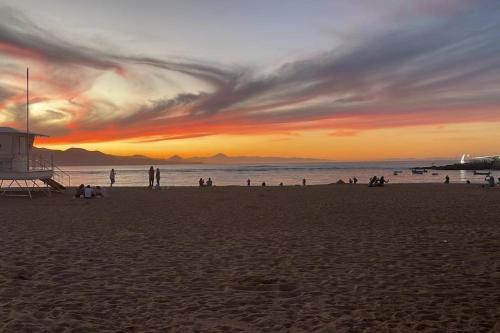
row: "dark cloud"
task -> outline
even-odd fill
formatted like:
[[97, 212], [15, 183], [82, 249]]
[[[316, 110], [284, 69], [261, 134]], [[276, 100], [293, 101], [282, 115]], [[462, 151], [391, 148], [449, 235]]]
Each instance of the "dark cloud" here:
[[[410, 114], [421, 113], [423, 117], [427, 111], [439, 108], [449, 113], [450, 122], [454, 121], [453, 108], [474, 107], [484, 107], [500, 104], [499, 95], [493, 84], [500, 83], [500, 42], [500, 17], [498, 10], [487, 13], [465, 15], [424, 27], [409, 27], [368, 40], [340, 51], [331, 51], [312, 58], [285, 64], [274, 73], [264, 77], [248, 80], [244, 77], [236, 77], [235, 83], [203, 96], [198, 96], [189, 100], [194, 117], [202, 114], [207, 117], [222, 112], [237, 114], [256, 123], [265, 122], [278, 123], [320, 119], [348, 114], [373, 115], [379, 113]], [[315, 98], [327, 98], [329, 102], [319, 102], [307, 107], [295, 106], [301, 102], [314, 101]], [[164, 105], [159, 109], [154, 105], [155, 113], [168, 112], [168, 105]], [[266, 104], [257, 101], [264, 96], [270, 96]], [[141, 114], [150, 114], [142, 107]], [[273, 112], [274, 106], [280, 106], [279, 110]], [[246, 107], [235, 107], [246, 102]]]
[[32, 52], [34, 56], [40, 56], [50, 61], [60, 63], [77, 64], [99, 69], [104, 69], [119, 68], [119, 65], [106, 58], [106, 55], [98, 50], [92, 49], [65, 41], [40, 27], [22, 13], [15, 9], [5, 6], [0, 8], [0, 42], [22, 50]]
[[41, 57], [46, 60], [58, 64], [70, 64], [89, 67], [102, 70], [111, 69], [121, 70], [128, 64], [138, 64], [155, 67], [186, 74], [218, 86], [222, 86], [229, 83], [234, 77], [234, 73], [221, 67], [204, 63], [185, 62], [181, 60], [177, 62], [138, 56], [127, 56], [114, 54], [78, 44], [66, 41], [38, 26], [21, 12], [13, 8], [4, 6], [0, 8], [0, 43], [13, 47], [12, 52], [25, 52], [23, 56]]

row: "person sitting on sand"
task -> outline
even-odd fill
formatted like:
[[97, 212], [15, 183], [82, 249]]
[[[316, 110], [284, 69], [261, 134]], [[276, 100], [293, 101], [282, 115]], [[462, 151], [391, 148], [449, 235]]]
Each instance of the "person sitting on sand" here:
[[92, 189], [90, 185], [87, 185], [84, 189], [84, 197], [85, 199], [89, 199], [95, 196], [94, 195], [94, 194]]
[[358, 181], [359, 180], [355, 177], [353, 177], [353, 182], [355, 185]]
[[445, 178], [444, 184], [449, 184], [450, 182], [450, 178], [447, 174]]
[[100, 186], [96, 186], [93, 190], [93, 193], [95, 197], [104, 197], [103, 190]]
[[202, 178], [200, 178], [199, 181], [199, 186], [202, 187], [205, 185], [204, 179]]
[[264, 182], [262, 182], [262, 187], [265, 187], [266, 185], [266, 183]]
[[209, 177], [206, 183], [207, 188], [208, 187], [211, 187], [213, 183], [210, 177]]
[[80, 184], [78, 188], [76, 190], [75, 194], [75, 198], [79, 198], [83, 196], [84, 194], [84, 190], [85, 186], [84, 184]]
[[283, 182], [280, 182], [279, 186], [283, 186], [284, 185]]
[[370, 178], [370, 181], [368, 186], [371, 187], [376, 186], [377, 182], [378, 184], [378, 180], [377, 176], [372, 176], [374, 177]]
[[383, 187], [385, 183], [387, 183], [390, 181], [386, 180], [385, 180], [384, 176], [381, 176], [377, 184], [377, 186], [379, 186]]
[[110, 187], [112, 187], [115, 182], [115, 177], [116, 173], [113, 167], [110, 172], [109, 179], [110, 177]]
[[158, 167], [156, 170], [156, 186], [159, 190], [160, 186], [160, 181], [161, 175], [160, 170]]
[[149, 188], [152, 188], [154, 184], [155, 171], [153, 166], [151, 166], [149, 170]]

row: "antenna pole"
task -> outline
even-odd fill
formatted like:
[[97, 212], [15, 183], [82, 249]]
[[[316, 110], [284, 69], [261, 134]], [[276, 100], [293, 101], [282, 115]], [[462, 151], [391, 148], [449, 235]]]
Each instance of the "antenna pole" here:
[[26, 122], [26, 145], [27, 165], [27, 172], [29, 173], [30, 169], [29, 146], [29, 66], [26, 71]]

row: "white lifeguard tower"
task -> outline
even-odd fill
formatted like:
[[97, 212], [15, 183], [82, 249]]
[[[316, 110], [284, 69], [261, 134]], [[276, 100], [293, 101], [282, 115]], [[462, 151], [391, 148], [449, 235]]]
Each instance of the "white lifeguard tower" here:
[[[35, 137], [40, 136], [47, 136], [42, 134], [22, 132], [18, 130], [8, 127], [0, 127], [0, 195], [9, 196], [27, 196], [31, 198], [32, 192], [37, 189], [43, 189], [49, 191], [63, 191], [69, 184], [70, 180], [69, 176], [49, 162], [34, 156], [32, 150]], [[44, 187], [39, 182], [43, 183]]]
[[[33, 190], [42, 189], [50, 194], [52, 190], [60, 192], [70, 185], [70, 178], [68, 174], [53, 165], [53, 161], [49, 162], [34, 156], [32, 152], [34, 140], [38, 136], [45, 136], [47, 135], [29, 132], [29, 109], [28, 78], [29, 72], [27, 69], [27, 127], [26, 131], [22, 131], [8, 127], [0, 127], [0, 196], [27, 196], [31, 198]], [[41, 182], [44, 186], [38, 183]]]

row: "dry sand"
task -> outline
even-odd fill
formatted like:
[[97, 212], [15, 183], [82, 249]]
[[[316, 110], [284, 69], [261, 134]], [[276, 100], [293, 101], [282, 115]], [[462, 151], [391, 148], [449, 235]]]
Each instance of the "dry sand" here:
[[362, 184], [300, 187], [271, 187], [179, 188], [157, 191], [135, 188], [112, 188], [110, 198], [89, 200], [72, 199], [70, 193], [33, 199], [0, 198], [0, 331], [5, 332], [117, 332], [241, 332], [428, 332], [499, 332], [500, 327], [500, 190], [470, 185], [393, 185], [383, 188], [368, 188]]

